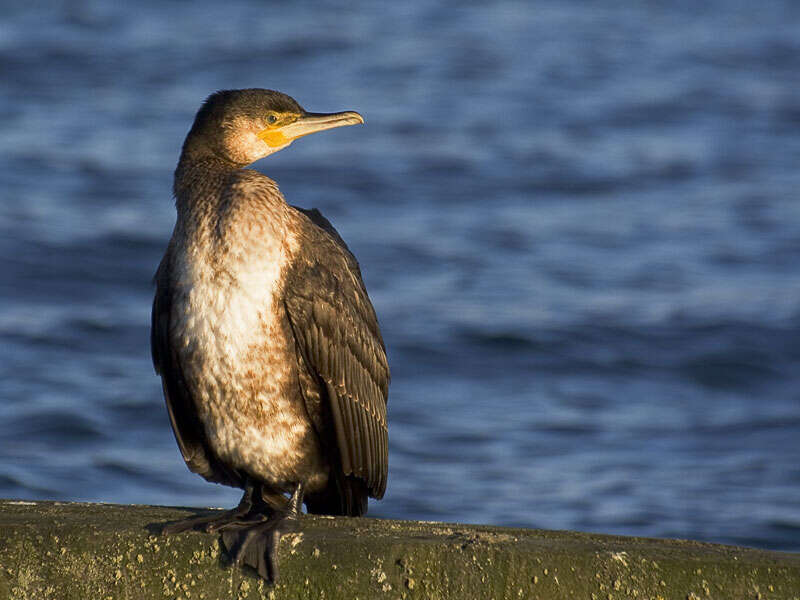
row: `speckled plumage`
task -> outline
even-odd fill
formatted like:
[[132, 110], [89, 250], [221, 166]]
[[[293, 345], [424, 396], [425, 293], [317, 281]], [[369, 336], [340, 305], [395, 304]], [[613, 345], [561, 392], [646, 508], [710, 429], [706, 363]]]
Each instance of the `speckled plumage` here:
[[272, 91], [246, 90], [210, 98], [199, 113], [184, 146], [174, 185], [178, 217], [173, 235], [157, 273], [152, 332], [153, 360], [162, 380], [173, 429], [188, 467], [208, 480], [240, 487], [256, 481], [266, 493], [289, 492], [302, 483], [308, 508], [313, 512], [359, 515], [366, 511], [366, 495], [380, 498], [385, 491], [387, 468], [386, 406], [389, 372], [380, 332], [354, 257], [330, 224], [317, 212], [288, 206], [273, 180], [243, 166], [276, 150], [266, 148], [254, 132], [264, 125], [260, 103], [302, 111], [294, 100]]
[[273, 181], [255, 172], [242, 170], [216, 178], [220, 189], [204, 189], [201, 193], [213, 203], [198, 213], [187, 209], [188, 222], [176, 229], [170, 267], [173, 294], [170, 335], [172, 344], [176, 345], [185, 378], [210, 445], [219, 459], [238, 471], [245, 472], [284, 491], [290, 491], [292, 482], [304, 481], [309, 492], [317, 491], [326, 484], [328, 466], [300, 396], [294, 342], [282, 302], [285, 274], [299, 249], [293, 216]]

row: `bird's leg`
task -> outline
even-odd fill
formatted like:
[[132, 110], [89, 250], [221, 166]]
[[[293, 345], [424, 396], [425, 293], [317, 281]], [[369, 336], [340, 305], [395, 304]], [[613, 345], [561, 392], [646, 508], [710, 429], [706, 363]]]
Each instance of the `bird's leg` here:
[[245, 486], [244, 494], [237, 507], [219, 514], [198, 516], [164, 525], [161, 533], [170, 535], [192, 530], [211, 532], [217, 531], [232, 523], [245, 522], [255, 520], [263, 520], [263, 512], [264, 504], [257, 493], [261, 486], [248, 479]]
[[223, 529], [223, 541], [234, 564], [245, 564], [255, 569], [259, 575], [269, 582], [274, 583], [278, 577], [277, 550], [282, 535], [297, 531], [303, 502], [303, 487], [300, 482], [296, 487], [291, 497], [287, 500], [282, 494], [261, 492], [266, 504], [270, 506], [271, 512], [266, 519], [260, 522], [240, 523], [233, 524]]
[[298, 483], [289, 501], [289, 507], [292, 514], [290, 516], [295, 519], [299, 520], [299, 517], [302, 513], [303, 495], [304, 497], [303, 487], [303, 483]]

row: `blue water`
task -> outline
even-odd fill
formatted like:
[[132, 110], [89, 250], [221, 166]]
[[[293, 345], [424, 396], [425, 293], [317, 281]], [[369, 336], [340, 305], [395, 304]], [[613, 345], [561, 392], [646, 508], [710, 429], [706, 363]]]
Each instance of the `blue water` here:
[[800, 5], [790, 0], [753, 3], [496, 2], [275, 4], [234, 0], [225, 2], [161, 3], [65, 2], [0, 8], [0, 497], [226, 506], [238, 501], [239, 492], [205, 482], [185, 469], [172, 435], [149, 356], [150, 281], [175, 221], [170, 182], [180, 146], [201, 99], [215, 89], [256, 86], [285, 90], [311, 111], [359, 110], [368, 124], [306, 138], [255, 166], [277, 180], [291, 203], [322, 209], [358, 256], [384, 331], [394, 375], [390, 395], [390, 479], [386, 498], [371, 507], [371, 515], [700, 539], [800, 552]]

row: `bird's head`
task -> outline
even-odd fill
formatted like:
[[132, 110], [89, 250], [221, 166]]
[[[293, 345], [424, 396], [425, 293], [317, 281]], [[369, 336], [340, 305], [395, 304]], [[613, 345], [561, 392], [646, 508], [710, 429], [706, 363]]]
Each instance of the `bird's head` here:
[[197, 113], [193, 126], [187, 137], [183, 152], [211, 152], [220, 157], [239, 165], [247, 165], [286, 147], [299, 137], [327, 129], [364, 123], [363, 117], [356, 112], [351, 111], [332, 113], [308, 113], [290, 96], [276, 91], [263, 89], [221, 90], [211, 95]]

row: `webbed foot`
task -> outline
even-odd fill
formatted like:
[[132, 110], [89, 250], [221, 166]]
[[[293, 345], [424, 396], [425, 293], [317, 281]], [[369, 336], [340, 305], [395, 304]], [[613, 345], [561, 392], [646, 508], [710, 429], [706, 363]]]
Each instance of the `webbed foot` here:
[[255, 569], [262, 578], [271, 583], [277, 582], [278, 576], [278, 568], [277, 553], [280, 540], [284, 534], [299, 531], [299, 514], [288, 509], [275, 512], [264, 521], [256, 523], [231, 523], [222, 529], [222, 540], [234, 565], [246, 565]]
[[265, 518], [263, 514], [265, 506], [263, 502], [256, 497], [256, 486], [248, 484], [239, 505], [233, 509], [219, 513], [200, 515], [186, 519], [165, 524], [161, 530], [161, 534], [170, 535], [181, 533], [192, 530], [210, 533], [218, 531], [230, 524], [234, 523], [263, 521]]
[[162, 533], [169, 535], [191, 530], [202, 531], [210, 533], [221, 532], [223, 542], [233, 564], [250, 566], [269, 583], [274, 583], [278, 577], [277, 551], [281, 536], [298, 530], [302, 505], [303, 491], [302, 484], [298, 484], [289, 501], [280, 493], [269, 493], [257, 486], [249, 484], [238, 507], [220, 514], [198, 516], [167, 524], [162, 529]]

